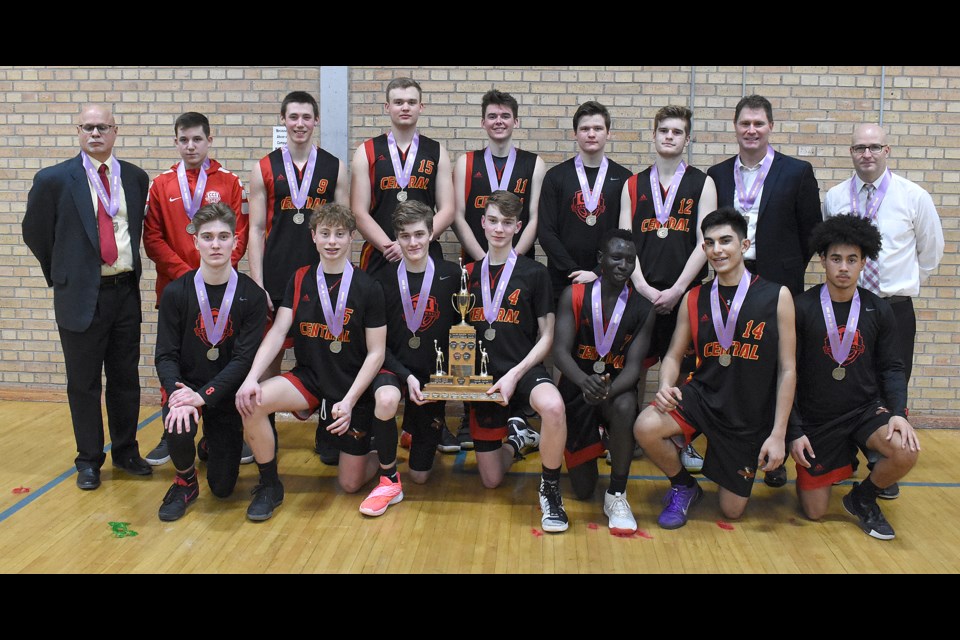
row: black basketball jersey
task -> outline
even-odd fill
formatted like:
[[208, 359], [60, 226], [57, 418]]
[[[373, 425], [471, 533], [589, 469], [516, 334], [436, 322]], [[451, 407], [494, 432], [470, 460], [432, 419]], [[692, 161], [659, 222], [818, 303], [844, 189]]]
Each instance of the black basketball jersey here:
[[[488, 245], [481, 222], [487, 200], [491, 192], [490, 181], [484, 157], [485, 149], [470, 152], [466, 157], [465, 166], [465, 218], [474, 236], [482, 248], [486, 253]], [[522, 208], [518, 219], [524, 226], [529, 222], [531, 185], [536, 165], [537, 155], [517, 148], [515, 163], [506, 190], [516, 194], [522, 200]], [[535, 259], [535, 247], [531, 248], [525, 255], [531, 259]], [[513, 245], [516, 246], [521, 234], [514, 235]], [[503, 175], [497, 175], [496, 179], [501, 182]]]
[[[287, 283], [298, 268], [317, 262], [318, 256], [311, 234], [309, 223], [313, 207], [334, 201], [340, 164], [339, 159], [318, 146], [316, 163], [304, 208], [298, 211], [292, 201], [288, 175], [286, 176], [281, 149], [277, 149], [261, 159], [260, 165], [267, 196], [266, 242], [263, 258], [263, 274], [264, 286], [273, 300], [282, 299]], [[298, 212], [304, 216], [299, 224], [294, 221]], [[296, 167], [298, 184], [302, 177], [302, 170]]]
[[[664, 239], [656, 236], [661, 223], [657, 221], [650, 181], [651, 167], [627, 180], [627, 187], [630, 198], [633, 235], [642, 272], [647, 283], [659, 290], [669, 289], [676, 283], [693, 251], [699, 251], [696, 226], [701, 193], [707, 176], [702, 171], [688, 166], [680, 182], [667, 223], [668, 233]], [[707, 276], [707, 270], [705, 265], [692, 282], [699, 283]], [[665, 197], [661, 187], [661, 198]]]

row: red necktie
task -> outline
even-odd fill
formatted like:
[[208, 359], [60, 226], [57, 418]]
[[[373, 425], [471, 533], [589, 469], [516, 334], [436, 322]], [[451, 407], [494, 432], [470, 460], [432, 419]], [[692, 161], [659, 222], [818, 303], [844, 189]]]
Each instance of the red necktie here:
[[[102, 202], [98, 196], [97, 200], [98, 204], [98, 224], [101, 258], [104, 263], [110, 265], [114, 264], [118, 258], [118, 250], [115, 235], [113, 221], [107, 212]], [[106, 174], [107, 168], [107, 164], [101, 164], [98, 171], [105, 190], [108, 197], [110, 196], [110, 190], [109, 181]]]

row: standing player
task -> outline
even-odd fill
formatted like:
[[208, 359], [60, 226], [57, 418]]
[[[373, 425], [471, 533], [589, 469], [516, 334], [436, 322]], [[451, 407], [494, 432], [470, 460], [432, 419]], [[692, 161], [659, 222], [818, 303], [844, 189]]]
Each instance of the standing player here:
[[[379, 466], [376, 454], [370, 452], [374, 405], [370, 384], [382, 366], [385, 350], [386, 324], [382, 290], [367, 274], [353, 267], [349, 260], [356, 222], [349, 208], [330, 202], [313, 211], [310, 226], [320, 258], [319, 263], [299, 269], [291, 279], [272, 324], [255, 357], [252, 368], [237, 393], [236, 404], [243, 418], [245, 437], [253, 449], [260, 472], [260, 480], [246, 515], [251, 521], [268, 520], [283, 502], [284, 490], [278, 474], [275, 442], [267, 415], [280, 410], [289, 410], [299, 417], [310, 415], [319, 408], [321, 436], [341, 451], [337, 479], [346, 493], [354, 493], [376, 475]], [[291, 327], [295, 327], [293, 343], [297, 364], [290, 372], [258, 382], [282, 346]]]
[[410, 477], [418, 484], [425, 483], [429, 477], [442, 432], [447, 430], [445, 422], [445, 402], [424, 400], [421, 389], [435, 370], [434, 344], [448, 344], [449, 330], [459, 317], [452, 304], [453, 295], [459, 290], [460, 271], [457, 265], [446, 261], [435, 261], [427, 254], [432, 235], [433, 210], [422, 202], [409, 200], [398, 205], [393, 214], [394, 231], [403, 256], [397, 268], [380, 270], [380, 278], [386, 308], [394, 311], [387, 317], [387, 349], [384, 366], [372, 384], [375, 401], [373, 433], [380, 462], [380, 483], [360, 506], [361, 513], [372, 516], [381, 515], [389, 505], [401, 501], [403, 494], [396, 467], [397, 434], [395, 418], [400, 400], [404, 398], [403, 428], [411, 437], [409, 463]]
[[[310, 214], [316, 207], [333, 202], [348, 206], [350, 191], [345, 163], [312, 142], [313, 132], [319, 121], [319, 106], [314, 97], [307, 92], [295, 91], [285, 95], [280, 111], [282, 124], [286, 127], [287, 143], [262, 158], [251, 171], [251, 189], [249, 198], [250, 228], [249, 262], [251, 277], [267, 291], [271, 312], [275, 312], [283, 298], [287, 284], [297, 270], [316, 261], [316, 249], [310, 231]], [[288, 339], [265, 371], [267, 378], [279, 375], [284, 350], [293, 345]], [[337, 465], [338, 451], [317, 448], [323, 463]]]
[[[496, 190], [488, 199], [482, 225], [490, 249], [484, 259], [466, 266], [469, 290], [478, 302], [468, 316], [489, 356], [489, 373], [496, 381], [487, 393], [501, 392], [504, 405], [488, 402], [469, 403], [468, 412], [480, 476], [485, 488], [497, 488], [514, 460], [524, 448], [539, 443], [542, 469], [539, 494], [543, 529], [549, 532], [562, 532], [568, 528], [568, 518], [563, 506], [559, 483], [566, 432], [564, 402], [542, 362], [552, 347], [554, 319], [550, 281], [545, 266], [515, 253], [512, 239], [521, 229], [518, 219], [522, 204], [516, 194]], [[532, 408], [542, 419], [541, 433], [507, 424], [510, 403]]]
[[881, 233], [866, 219], [845, 214], [830, 218], [814, 229], [812, 243], [826, 272], [826, 283], [812, 288], [796, 298], [798, 387], [789, 435], [791, 455], [797, 464], [797, 494], [806, 516], [817, 521], [827, 512], [832, 485], [850, 476], [858, 447], [882, 454], [866, 478], [843, 497], [844, 509], [858, 518], [861, 529], [874, 538], [889, 540], [896, 536], [876, 502], [882, 491], [900, 480], [916, 463], [920, 448], [917, 434], [906, 418], [907, 387], [898, 343], [890, 338], [898, 334], [898, 326], [890, 303], [856, 284], [867, 259], [876, 260], [881, 248]]
[[[520, 126], [517, 100], [509, 94], [492, 89], [483, 95], [481, 104], [482, 118], [481, 125], [487, 134], [489, 142], [486, 148], [462, 155], [457, 161], [454, 170], [455, 204], [455, 229], [462, 246], [466, 261], [482, 260], [487, 250], [487, 243], [481, 223], [487, 199], [493, 191], [506, 190], [516, 194], [521, 199], [522, 207], [519, 219], [523, 231], [514, 237], [514, 248], [520, 254], [534, 260], [540, 191], [546, 169], [543, 160], [534, 153], [517, 148], [512, 139], [514, 129]], [[465, 413], [457, 435], [457, 447], [447, 447], [453, 451], [473, 448]]]
[[564, 288], [573, 282], [588, 282], [598, 277], [591, 270], [595, 268], [601, 238], [607, 231], [618, 226], [620, 218], [621, 193], [625, 183], [632, 175], [629, 170], [606, 157], [605, 150], [611, 123], [609, 112], [605, 106], [595, 101], [588, 101], [579, 106], [573, 117], [573, 129], [579, 151], [576, 156], [546, 171], [540, 197], [538, 238], [547, 258], [547, 266], [554, 292], [554, 302]]
[[[408, 199], [420, 201], [435, 209], [434, 238], [439, 237], [454, 221], [454, 198], [449, 155], [441, 143], [420, 134], [416, 127], [423, 108], [421, 86], [411, 78], [398, 77], [387, 85], [385, 110], [391, 119], [390, 132], [365, 141], [357, 148], [351, 166], [353, 177], [350, 199], [351, 208], [357, 219], [357, 226], [365, 241], [360, 258], [360, 268], [372, 275], [401, 259], [401, 251], [394, 236], [392, 214], [398, 203]], [[438, 240], [432, 240], [429, 254], [436, 260], [444, 259]]]
[[[653, 303], [657, 314], [649, 351], [646, 355], [639, 391], [643, 394], [646, 370], [665, 357], [676, 325], [679, 310], [677, 305], [685, 292], [702, 281], [707, 275], [705, 254], [700, 248], [703, 242], [700, 226], [704, 216], [717, 209], [717, 195], [713, 180], [701, 171], [686, 164], [683, 159], [684, 150], [689, 143], [692, 126], [692, 110], [683, 106], [665, 106], [657, 112], [654, 119], [654, 146], [657, 156], [654, 164], [628, 180], [621, 199], [620, 227], [632, 230], [639, 260], [631, 278], [637, 291]], [[703, 462], [702, 458], [690, 444], [681, 451], [681, 459], [688, 472], [700, 472]], [[692, 358], [686, 357], [682, 371], [690, 371]]]
[[[697, 286], [686, 294], [671, 345], [660, 369], [660, 387], [653, 404], [640, 413], [633, 431], [648, 457], [666, 474], [672, 484], [657, 523], [666, 530], [685, 526], [689, 508], [703, 497], [703, 490], [678, 459], [672, 437], [682, 435], [687, 443], [700, 433], [707, 435], [708, 443], [703, 473], [719, 485], [719, 504], [724, 517], [735, 520], [744, 513], [758, 468], [767, 471], [783, 465], [786, 429], [796, 385], [794, 306], [789, 290], [748, 272], [743, 265], [743, 255], [749, 247], [745, 218], [732, 207], [723, 207], [703, 218], [704, 253], [717, 275], [712, 284]], [[696, 348], [696, 369], [681, 387], [676, 386], [686, 345], [693, 341]]]
[[565, 459], [576, 498], [584, 500], [592, 497], [598, 480], [597, 457], [602, 454], [606, 444], [601, 432], [608, 435], [612, 469], [609, 486], [604, 496], [604, 513], [608, 516], [610, 529], [632, 532], [638, 528], [626, 498], [626, 487], [634, 446], [632, 426], [638, 412], [636, 388], [654, 324], [653, 304], [634, 290], [629, 281], [637, 259], [635, 244], [630, 231], [614, 229], [606, 233], [601, 243], [600, 278], [592, 283], [570, 285], [561, 295], [558, 308], [553, 354], [556, 365], [562, 374], [558, 386], [569, 414]]
[[[144, 247], [147, 255], [155, 263], [157, 272], [156, 289], [158, 308], [165, 287], [171, 282], [200, 266], [200, 256], [196, 242], [196, 226], [192, 219], [202, 206], [222, 202], [235, 212], [236, 237], [230, 261], [235, 270], [245, 251], [248, 238], [248, 217], [244, 209], [245, 198], [242, 184], [238, 176], [228, 171], [216, 160], [209, 157], [209, 149], [213, 141], [208, 117], [198, 112], [185, 112], [177, 118], [174, 125], [175, 137], [174, 141], [181, 160], [156, 178], [151, 185], [148, 197], [143, 236]], [[162, 465], [170, 459], [166, 428], [159, 443], [145, 458], [152, 465]], [[242, 461], [252, 462], [252, 453], [246, 445]], [[204, 442], [200, 442], [201, 457], [205, 455]]]
[[242, 420], [234, 404], [234, 394], [249, 370], [264, 333], [267, 317], [266, 295], [254, 281], [230, 266], [237, 241], [236, 216], [225, 202], [217, 202], [201, 207], [191, 218], [195, 231], [195, 248], [200, 257], [200, 268], [188, 272], [165, 287], [160, 304], [155, 362], [163, 397], [163, 420], [167, 444], [177, 473], [174, 482], [167, 492], [158, 513], [160, 521], [178, 520], [199, 495], [199, 484], [194, 463], [197, 450], [193, 443], [201, 414], [207, 442], [207, 481], [213, 495], [222, 498], [231, 495], [238, 477], [243, 435]]

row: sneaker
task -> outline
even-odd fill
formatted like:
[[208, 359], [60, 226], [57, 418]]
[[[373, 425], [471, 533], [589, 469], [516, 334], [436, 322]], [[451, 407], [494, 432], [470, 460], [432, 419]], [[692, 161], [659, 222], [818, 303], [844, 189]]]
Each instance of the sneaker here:
[[878, 498], [886, 500], [893, 500], [898, 498], [900, 494], [900, 491], [898, 483], [895, 483], [883, 489], [877, 495]]
[[174, 521], [180, 519], [185, 513], [188, 506], [196, 500], [199, 494], [199, 484], [195, 477], [192, 483], [185, 480], [180, 475], [176, 475], [173, 485], [168, 490], [158, 511], [160, 521]]
[[567, 530], [569, 523], [567, 515], [564, 509], [563, 502], [558, 483], [548, 483], [541, 480], [539, 491], [539, 495], [540, 507], [543, 515], [541, 521], [543, 530], [547, 532], [562, 532]]
[[456, 436], [461, 450], [474, 450], [474, 443], [466, 420], [462, 420]]
[[437, 446], [437, 450], [443, 453], [458, 453], [461, 449], [460, 445], [456, 436], [444, 425], [441, 427], [440, 442]]
[[508, 420], [507, 426], [508, 432], [507, 439], [513, 443], [518, 450], [518, 454], [522, 455], [539, 449], [540, 439], [540, 434], [534, 430], [529, 428], [523, 418], [517, 417], [513, 417]]
[[402, 430], [400, 434], [399, 443], [399, 447], [410, 450], [412, 443], [412, 435], [404, 430]]
[[681, 449], [680, 454], [680, 460], [682, 465], [688, 473], [701, 473], [703, 468], [704, 460], [702, 456], [695, 449], [692, 444], [688, 444]]
[[868, 503], [860, 501], [854, 494], [860, 483], [854, 483], [854, 487], [842, 500], [845, 511], [858, 518], [860, 528], [870, 536], [882, 540], [892, 540], [895, 536], [895, 532], [883, 515], [876, 501]]
[[200, 461], [205, 462], [209, 459], [208, 442], [206, 436], [202, 436], [197, 445], [197, 456]]
[[626, 498], [625, 494], [621, 493], [610, 494], [609, 492], [604, 492], [604, 513], [609, 519], [608, 526], [611, 530], [615, 530], [629, 532], [635, 532], [637, 529], [637, 524]]
[[764, 483], [768, 486], [774, 488], [779, 488], [785, 486], [787, 483], [787, 471], [786, 466], [782, 464], [782, 465], [771, 471], [765, 473], [764, 478]]
[[162, 438], [155, 448], [149, 452], [145, 458], [146, 462], [152, 466], [158, 466], [164, 464], [170, 460], [168, 444], [165, 438]]
[[359, 509], [360, 513], [369, 516], [378, 516], [383, 514], [387, 510], [388, 506], [401, 502], [404, 496], [398, 474], [398, 481], [395, 483], [385, 476], [381, 476], [378, 485], [361, 504]]
[[664, 500], [666, 504], [658, 519], [659, 527], [666, 529], [676, 529], [685, 525], [688, 520], [688, 512], [691, 507], [699, 502], [703, 496], [703, 492], [698, 483], [692, 487], [672, 486]]
[[247, 518], [254, 521], [263, 521], [271, 518], [275, 509], [282, 505], [284, 496], [284, 489], [282, 483], [278, 483], [275, 485], [267, 485], [260, 483], [252, 491], [253, 498], [247, 510]]
[[255, 458], [251, 448], [244, 440], [241, 452], [240, 463], [242, 465], [250, 464], [254, 462]]
[[337, 447], [324, 438], [320, 438], [323, 427], [318, 427], [317, 433], [315, 439], [315, 451], [320, 457], [322, 463], [329, 466], [338, 466], [340, 452]]

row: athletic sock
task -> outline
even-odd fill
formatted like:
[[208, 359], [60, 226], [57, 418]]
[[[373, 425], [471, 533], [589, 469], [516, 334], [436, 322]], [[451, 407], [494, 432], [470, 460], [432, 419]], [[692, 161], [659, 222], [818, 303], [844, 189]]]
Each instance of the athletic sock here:
[[395, 462], [390, 468], [385, 469], [381, 467], [380, 471], [380, 475], [386, 477], [394, 483], [397, 483], [399, 480], [397, 473], [397, 466]]
[[273, 459], [265, 463], [256, 462], [260, 473], [260, 478], [261, 484], [270, 485], [275, 485], [280, 484], [276, 456]]
[[559, 483], [561, 468], [559, 467], [552, 469], [542, 465], [542, 481], [555, 484]]
[[696, 480], [694, 478], [685, 468], [681, 468], [680, 472], [674, 476], [668, 478], [672, 486], [692, 487], [696, 484]]

